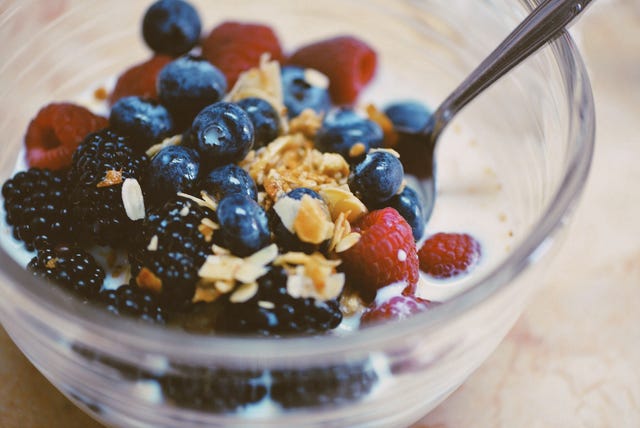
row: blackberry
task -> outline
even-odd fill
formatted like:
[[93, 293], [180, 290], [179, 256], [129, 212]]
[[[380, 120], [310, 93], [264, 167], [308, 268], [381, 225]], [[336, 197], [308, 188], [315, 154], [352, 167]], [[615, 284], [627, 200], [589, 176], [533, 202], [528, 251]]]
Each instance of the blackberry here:
[[13, 227], [13, 236], [17, 239], [23, 241], [28, 250], [33, 250], [38, 239], [52, 244], [56, 244], [65, 242], [69, 243], [73, 242], [71, 222], [69, 220], [69, 211], [66, 196], [66, 178], [64, 174], [47, 170], [34, 168], [18, 173], [3, 185], [2, 190], [7, 223]]
[[321, 301], [311, 298], [295, 298], [288, 294], [286, 286], [287, 276], [285, 270], [279, 267], [273, 267], [267, 274], [258, 280], [259, 287], [256, 295], [246, 302], [238, 303], [225, 302], [216, 321], [216, 330], [223, 332], [258, 334], [268, 336], [287, 334], [309, 334], [328, 331], [338, 326], [342, 319], [342, 314], [337, 300]]
[[69, 175], [69, 193], [71, 217], [75, 225], [78, 238], [85, 244], [107, 245], [115, 248], [128, 247], [129, 240], [136, 228], [135, 221], [128, 216], [123, 202], [122, 187], [125, 180], [130, 178], [141, 182], [148, 164], [148, 156], [135, 154], [127, 139], [111, 130], [105, 129], [86, 137], [74, 154]]
[[198, 271], [207, 255], [211, 253], [210, 235], [200, 231], [203, 218], [215, 219], [215, 213], [206, 207], [202, 207], [187, 199], [180, 198], [168, 201], [165, 205], [149, 213], [135, 239], [134, 250], [129, 255], [132, 272], [132, 284], [145, 288], [159, 288], [160, 301], [162, 305], [170, 309], [185, 309], [190, 303], [195, 291], [195, 285], [198, 280]]
[[116, 315], [124, 315], [150, 322], [161, 324], [166, 324], [166, 317], [164, 312], [158, 303], [154, 295], [138, 287], [127, 284], [124, 284], [114, 290], [104, 290], [100, 293], [99, 300], [106, 305], [107, 310]]
[[46, 247], [38, 250], [37, 255], [28, 264], [27, 268], [36, 275], [48, 279], [73, 291], [77, 294], [87, 299], [93, 299], [99, 292], [105, 278], [105, 271], [95, 260], [92, 255], [80, 248], [60, 245], [55, 247]]
[[234, 411], [244, 406], [261, 401], [267, 395], [267, 382], [263, 373], [258, 370], [234, 370], [217, 368], [197, 367], [177, 368], [174, 373], [163, 376], [159, 379], [165, 397], [170, 401], [180, 406], [201, 410], [216, 411], [214, 412]]
[[276, 370], [271, 373], [271, 399], [287, 408], [345, 404], [363, 397], [369, 393], [378, 382], [378, 375], [370, 362], [366, 360], [361, 362], [346, 364], [336, 364], [328, 367], [308, 368], [297, 370], [292, 369], [286, 370]]

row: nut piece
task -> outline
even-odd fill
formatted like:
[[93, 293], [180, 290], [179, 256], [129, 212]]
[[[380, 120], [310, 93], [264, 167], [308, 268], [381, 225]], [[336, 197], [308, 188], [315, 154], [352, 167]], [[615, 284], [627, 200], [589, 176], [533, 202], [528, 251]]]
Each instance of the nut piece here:
[[314, 139], [317, 132], [322, 126], [322, 116], [310, 108], [306, 108], [297, 116], [291, 119], [289, 123], [289, 134], [302, 133], [307, 139]]
[[320, 253], [315, 253], [311, 255], [298, 252], [290, 252], [280, 256], [274, 261], [274, 265], [284, 267], [288, 274], [287, 281], [287, 293], [294, 297], [301, 297], [305, 298], [310, 297], [323, 301], [337, 298], [344, 287], [345, 281], [344, 274], [336, 272], [336, 267], [340, 264], [341, 260], [328, 260]]
[[258, 290], [258, 284], [254, 282], [250, 283], [242, 284], [236, 288], [232, 295], [228, 299], [233, 303], [240, 303], [245, 302], [255, 296]]
[[330, 214], [324, 210], [322, 202], [308, 195], [303, 195], [300, 201], [298, 212], [293, 223], [293, 229], [295, 233], [301, 241], [314, 244], [319, 244], [332, 237], [334, 229], [334, 225], [331, 221]]
[[137, 180], [132, 178], [126, 178], [122, 184], [121, 195], [125, 211], [128, 217], [133, 221], [140, 220], [145, 218], [145, 210], [144, 199], [141, 187]]
[[123, 182], [122, 175], [122, 170], [107, 170], [105, 176], [101, 182], [97, 183], [96, 187], [100, 188], [104, 187], [108, 187], [119, 184]]
[[325, 186], [319, 192], [323, 199], [326, 201], [333, 220], [337, 220], [340, 214], [344, 214], [347, 220], [352, 223], [356, 221], [368, 211], [364, 203], [348, 190], [342, 188]]
[[140, 271], [136, 277], [136, 282], [140, 288], [151, 291], [152, 292], [158, 294], [162, 291], [162, 280], [146, 267], [143, 267]]

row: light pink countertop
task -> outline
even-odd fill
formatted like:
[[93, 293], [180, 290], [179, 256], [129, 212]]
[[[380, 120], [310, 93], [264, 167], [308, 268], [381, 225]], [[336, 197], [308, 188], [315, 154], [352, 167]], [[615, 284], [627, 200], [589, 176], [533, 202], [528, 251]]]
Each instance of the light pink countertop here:
[[[533, 299], [515, 327], [491, 357], [446, 401], [416, 424], [413, 428], [614, 427], [640, 427], [640, 125], [640, 0], [599, 0], [573, 29], [589, 68], [596, 102], [597, 124], [597, 145], [591, 177], [564, 246], [549, 268], [544, 287]], [[0, 428], [77, 427], [90, 428], [99, 426], [54, 389], [30, 364], [0, 327]]]

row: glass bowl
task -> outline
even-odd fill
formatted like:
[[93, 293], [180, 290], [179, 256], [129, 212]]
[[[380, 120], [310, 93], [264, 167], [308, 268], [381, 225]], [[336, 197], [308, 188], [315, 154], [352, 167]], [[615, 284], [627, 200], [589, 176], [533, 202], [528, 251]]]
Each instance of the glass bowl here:
[[[457, 127], [470, 130], [477, 145], [481, 145], [500, 184], [513, 237], [507, 252], [481, 274], [472, 275], [464, 290], [439, 306], [406, 320], [378, 325], [351, 334], [273, 339], [197, 335], [121, 319], [77, 301], [73, 297], [32, 277], [1, 248], [0, 321], [21, 350], [58, 389], [98, 420], [112, 426], [168, 426], [403, 426], [417, 420], [453, 392], [492, 352], [519, 316], [531, 292], [540, 285], [546, 259], [557, 246], [586, 181], [594, 145], [594, 108], [586, 69], [569, 34], [564, 34], [488, 90], [463, 112], [444, 135], [439, 156], [455, 145]], [[336, 33], [356, 34], [376, 46], [382, 67], [370, 95], [378, 101], [395, 98], [420, 98], [434, 107], [534, 7], [531, 1], [492, 0], [483, 2], [398, 0], [294, 2], [288, 0], [221, 2], [194, 1], [202, 16], [205, 30], [222, 20], [258, 21], [273, 24], [287, 49]], [[140, 37], [140, 19], [149, 2], [133, 0], [127, 2], [18, 0], [1, 5], [0, 127], [5, 148], [0, 154], [0, 180], [5, 181], [13, 172], [27, 124], [40, 107], [54, 100], [67, 100], [96, 87], [149, 55]], [[441, 197], [457, 190], [443, 183]], [[253, 405], [267, 394], [272, 400]], [[439, 202], [433, 216], [438, 218]]]

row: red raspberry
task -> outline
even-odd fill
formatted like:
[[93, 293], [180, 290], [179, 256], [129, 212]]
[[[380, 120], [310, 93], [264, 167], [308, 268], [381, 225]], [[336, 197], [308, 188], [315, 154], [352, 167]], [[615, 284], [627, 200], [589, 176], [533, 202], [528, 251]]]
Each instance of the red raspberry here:
[[478, 241], [468, 234], [454, 233], [437, 233], [426, 240], [419, 252], [420, 267], [423, 271], [432, 276], [438, 278], [447, 278], [468, 272], [472, 267], [478, 263], [481, 255], [481, 247]]
[[350, 104], [354, 102], [363, 88], [370, 82], [375, 73], [377, 65], [377, 54], [370, 46], [360, 39], [350, 36], [340, 36], [310, 44], [299, 49], [289, 58], [289, 63], [318, 70], [330, 78], [329, 90], [333, 102], [337, 104]]
[[384, 208], [367, 214], [355, 224], [353, 230], [361, 234], [361, 239], [352, 247], [342, 254], [342, 267], [351, 286], [357, 290], [364, 300], [373, 300], [378, 289], [389, 284], [400, 281], [405, 281], [411, 286], [415, 285], [419, 278], [419, 262], [411, 228], [404, 218], [393, 208]]
[[139, 96], [143, 98], [154, 100], [158, 98], [156, 83], [158, 75], [162, 68], [174, 59], [170, 57], [162, 55], [157, 55], [144, 62], [133, 66], [120, 75], [117, 81], [114, 89], [109, 98], [109, 101], [111, 105], [121, 98], [127, 96]]
[[108, 119], [95, 115], [84, 107], [69, 103], [52, 103], [42, 108], [28, 126], [25, 137], [25, 143], [27, 151], [26, 155], [29, 166], [43, 169], [60, 170], [70, 166], [73, 154], [79, 144], [86, 135], [108, 126]]
[[272, 60], [283, 61], [283, 52], [278, 38], [274, 31], [269, 26], [251, 23], [225, 22], [213, 29], [209, 35], [202, 41], [202, 55], [226, 75], [228, 88], [232, 88], [241, 72], [245, 71], [251, 68], [258, 66], [261, 55], [266, 52], [270, 53]]
[[366, 309], [361, 318], [361, 323], [364, 325], [384, 321], [405, 319], [415, 314], [431, 308], [434, 304], [428, 300], [413, 296], [400, 295], [394, 296], [379, 305], [373, 304]]

